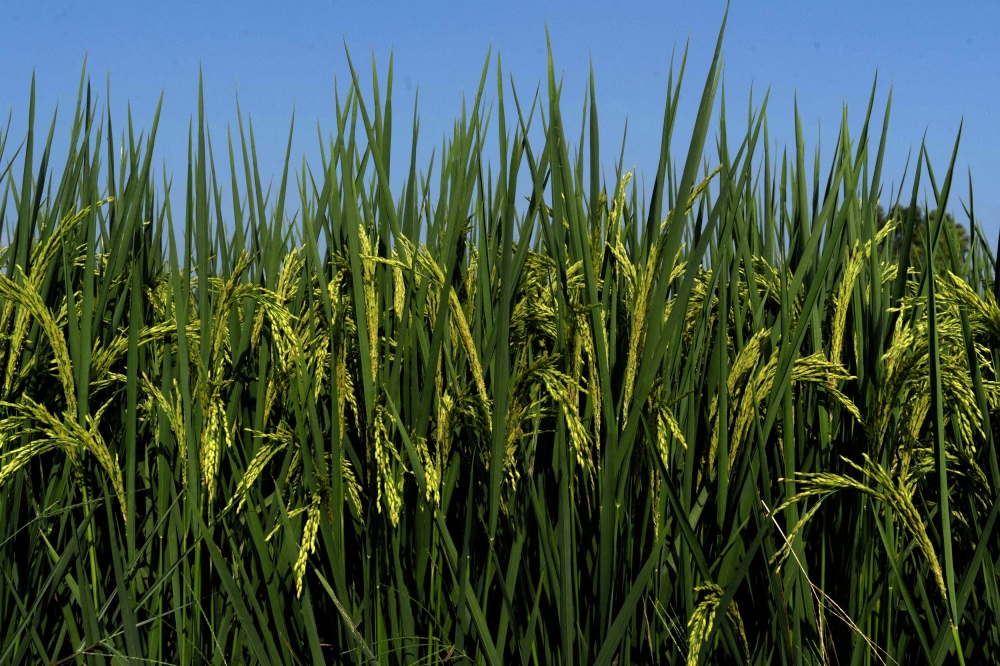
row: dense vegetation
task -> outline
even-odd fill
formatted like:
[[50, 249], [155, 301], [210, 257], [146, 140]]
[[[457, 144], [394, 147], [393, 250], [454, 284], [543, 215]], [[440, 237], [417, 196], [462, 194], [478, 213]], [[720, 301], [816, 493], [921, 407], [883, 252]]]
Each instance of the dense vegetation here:
[[[907, 192], [884, 192], [882, 168], [889, 108], [873, 141], [869, 102], [860, 135], [849, 136], [845, 112], [834, 154], [809, 160], [800, 130], [790, 152], [773, 154], [763, 105], [750, 105], [744, 129], [727, 127], [717, 45], [688, 147], [673, 136], [684, 62], [668, 83], [661, 156], [648, 192], [620, 164], [604, 178], [593, 76], [577, 144], [560, 108], [560, 87], [550, 60], [547, 94], [519, 101], [500, 64], [488, 59], [478, 91], [426, 171], [411, 159], [402, 188], [391, 189], [392, 77], [366, 101], [354, 70], [317, 168], [286, 166], [274, 190], [261, 182], [252, 132], [241, 115], [217, 161], [201, 109], [190, 136], [188, 169], [171, 208], [171, 182], [150, 168], [158, 113], [147, 135], [114, 125], [83, 78], [61, 175], [50, 164], [53, 136], [3, 137], [1, 221], [8, 243], [0, 260], [0, 663], [703, 664], [991, 663], [1000, 659], [996, 421], [1000, 410], [1000, 325], [995, 262], [974, 218], [971, 187], [965, 204], [971, 233], [964, 247], [955, 226], [916, 212], [954, 208], [953, 161], [938, 179], [922, 147], [910, 164]], [[488, 132], [499, 137], [499, 161], [483, 163]], [[917, 233], [936, 261], [911, 262]], [[718, 97], [715, 151], [704, 148]]]

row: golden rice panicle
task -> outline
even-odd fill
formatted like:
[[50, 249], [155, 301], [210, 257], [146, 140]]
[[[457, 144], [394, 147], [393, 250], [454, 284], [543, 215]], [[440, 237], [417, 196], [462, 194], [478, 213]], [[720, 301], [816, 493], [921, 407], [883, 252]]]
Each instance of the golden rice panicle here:
[[307, 510], [307, 516], [302, 535], [302, 540], [297, 558], [293, 566], [297, 597], [301, 597], [303, 586], [303, 580], [309, 556], [315, 551], [320, 522], [321, 499], [319, 495], [315, 493]]

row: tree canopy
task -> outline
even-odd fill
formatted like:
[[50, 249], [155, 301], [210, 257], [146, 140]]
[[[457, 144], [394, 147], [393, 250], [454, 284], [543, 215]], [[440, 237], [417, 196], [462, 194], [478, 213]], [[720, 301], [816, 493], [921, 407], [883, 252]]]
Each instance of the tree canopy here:
[[[938, 267], [953, 269], [956, 263], [963, 262], [967, 257], [970, 247], [970, 237], [966, 228], [955, 220], [953, 214], [945, 213], [943, 221], [944, 225], [938, 244]], [[935, 208], [926, 217], [922, 208], [917, 205], [914, 215], [913, 232], [910, 247], [910, 265], [918, 269], [923, 268], [929, 240], [930, 221], [937, 219], [938, 212]], [[905, 222], [910, 214], [910, 206], [895, 205], [887, 212], [880, 206], [878, 212], [879, 219], [878, 224], [880, 229], [891, 220], [896, 219]], [[889, 240], [895, 247], [898, 252], [903, 250], [905, 224], [900, 224]]]

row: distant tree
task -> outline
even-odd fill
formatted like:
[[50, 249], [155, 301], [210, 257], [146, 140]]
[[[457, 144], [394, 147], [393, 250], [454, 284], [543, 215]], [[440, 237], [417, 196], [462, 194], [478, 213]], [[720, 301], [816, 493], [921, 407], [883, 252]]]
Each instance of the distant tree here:
[[[970, 247], [970, 236], [965, 227], [957, 222], [952, 214], [946, 212], [938, 244], [937, 267], [941, 269], [957, 265], [966, 260]], [[910, 265], [919, 269], [923, 268], [929, 242], [929, 221], [937, 219], [938, 211], [933, 209], [926, 218], [918, 205], [915, 212], [913, 232], [910, 249]], [[904, 224], [909, 213], [909, 206], [896, 206], [886, 212], [880, 205], [878, 212], [880, 229], [893, 218], [901, 221], [887, 242], [892, 244], [897, 252], [902, 252], [904, 240]], [[951, 248], [947, 238], [948, 233], [952, 236], [957, 254], [953, 262]]]

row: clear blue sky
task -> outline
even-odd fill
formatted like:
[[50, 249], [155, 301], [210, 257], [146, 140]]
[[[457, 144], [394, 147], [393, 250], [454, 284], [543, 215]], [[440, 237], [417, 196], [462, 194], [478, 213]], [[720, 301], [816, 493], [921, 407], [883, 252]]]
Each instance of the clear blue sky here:
[[[293, 161], [317, 156], [316, 121], [333, 126], [334, 75], [343, 91], [349, 78], [343, 44], [345, 39], [367, 83], [372, 51], [380, 66], [383, 81], [390, 51], [395, 54], [396, 173], [405, 167], [414, 92], [420, 88], [421, 155], [428, 157], [459, 112], [463, 93], [473, 95], [488, 48], [500, 53], [522, 96], [529, 97], [545, 73], [545, 21], [551, 32], [556, 67], [565, 75], [564, 104], [566, 119], [575, 118], [582, 102], [589, 62], [593, 58], [605, 158], [613, 159], [627, 115], [630, 132], [625, 161], [650, 179], [655, 171], [671, 51], [691, 44], [676, 145], [684, 146], [725, 7], [723, 1], [634, 3], [556, 2], [434, 2], [430, 3], [88, 2], [5, 0], [0, 9], [0, 112], [12, 110], [14, 138], [24, 130], [32, 70], [37, 76], [39, 124], [44, 131], [59, 101], [63, 129], [71, 113], [84, 56], [103, 103], [106, 73], [110, 72], [114, 119], [121, 124], [125, 102], [130, 102], [137, 124], [148, 128], [159, 92], [165, 93], [156, 160], [180, 177], [184, 174], [188, 120], [196, 108], [199, 63], [204, 71], [207, 114], [219, 151], [227, 122], [236, 122], [235, 93], [237, 83], [243, 112], [252, 116], [265, 178], [281, 166], [293, 103], [297, 114]], [[758, 102], [769, 85], [771, 137], [780, 147], [793, 141], [793, 100], [796, 92], [809, 146], [815, 146], [822, 130], [823, 160], [827, 163], [844, 102], [849, 106], [852, 131], [859, 128], [876, 70], [880, 73], [876, 115], [880, 121], [890, 82], [894, 88], [885, 173], [886, 190], [899, 180], [910, 147], [916, 152], [925, 129], [932, 161], [943, 173], [962, 117], [966, 120], [958, 162], [958, 194], [967, 199], [966, 170], [972, 168], [977, 215], [994, 245], [1000, 222], [1000, 40], [1000, 2], [797, 2], [733, 2], [724, 43], [725, 83], [731, 123], [744, 122], [751, 84]], [[951, 207], [964, 222], [957, 199]]]

